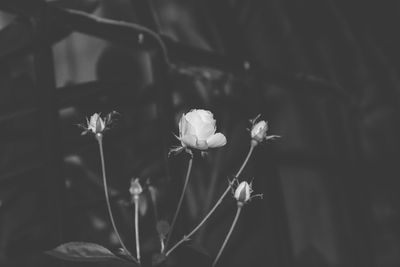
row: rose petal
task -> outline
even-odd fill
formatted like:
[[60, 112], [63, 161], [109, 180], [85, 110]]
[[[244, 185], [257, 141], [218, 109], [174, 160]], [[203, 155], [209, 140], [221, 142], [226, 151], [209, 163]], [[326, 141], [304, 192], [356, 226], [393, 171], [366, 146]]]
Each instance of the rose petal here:
[[200, 126], [204, 123], [199, 114], [197, 114], [196, 110], [191, 110], [191, 111], [184, 115], [187, 121], [195, 128], [199, 127]]
[[98, 117], [99, 117], [97, 113], [95, 113], [91, 116], [90, 121], [90, 123], [89, 124], [94, 127], [95, 127]]
[[199, 140], [206, 140], [215, 133], [216, 129], [215, 125], [211, 124], [207, 124], [205, 123], [199, 127], [196, 128], [196, 136], [197, 136]]
[[196, 110], [195, 110], [198, 115], [199, 115], [203, 122], [207, 123], [211, 123], [215, 125], [215, 121], [213, 117], [213, 113], [209, 112], [211, 111], [200, 109]]
[[184, 115], [183, 114], [179, 122], [179, 136], [181, 137], [186, 134], [187, 130], [187, 122]]
[[191, 134], [196, 135], [199, 140], [207, 140], [210, 136], [214, 134], [216, 130], [215, 125], [215, 121], [213, 118], [213, 114], [209, 111], [204, 110], [200, 109], [196, 109], [189, 111], [185, 116], [187, 120], [190, 124], [193, 131], [187, 134]]
[[183, 130], [181, 134], [182, 136], [187, 135], [192, 135], [197, 136], [196, 129], [186, 118], [187, 117], [183, 117], [182, 120], [182, 122]]
[[99, 133], [103, 131], [105, 127], [105, 124], [101, 117], [98, 117], [96, 122], [95, 131], [97, 133]]
[[208, 138], [215, 133], [216, 129], [216, 121], [213, 117], [213, 113], [207, 110], [205, 110], [199, 109], [201, 110], [196, 110], [197, 113], [201, 118], [204, 123], [206, 123], [206, 126], [201, 129], [197, 129], [198, 137], [199, 139], [203, 139], [204, 140]]
[[256, 135], [261, 134], [261, 135], [265, 134], [268, 129], [268, 126], [266, 122], [265, 121], [261, 121], [254, 125], [251, 131], [251, 136], [253, 139]]
[[221, 133], [216, 133], [208, 138], [207, 141], [208, 147], [213, 148], [220, 147], [225, 145], [227, 141], [225, 136]]
[[245, 186], [245, 182], [241, 182], [237, 187], [234, 193], [234, 197], [238, 200], [240, 196], [241, 191], [243, 190]]
[[192, 135], [185, 135], [180, 138], [182, 146], [186, 147], [188, 146], [194, 148], [196, 148], [197, 144], [197, 140], [196, 136]]
[[207, 150], [208, 148], [208, 146], [207, 141], [203, 140], [197, 140], [196, 147], [197, 149], [202, 150]]
[[234, 197], [240, 202], [242, 202], [244, 203], [250, 200], [252, 191], [250, 186], [246, 181], [242, 181], [236, 189], [234, 193]]

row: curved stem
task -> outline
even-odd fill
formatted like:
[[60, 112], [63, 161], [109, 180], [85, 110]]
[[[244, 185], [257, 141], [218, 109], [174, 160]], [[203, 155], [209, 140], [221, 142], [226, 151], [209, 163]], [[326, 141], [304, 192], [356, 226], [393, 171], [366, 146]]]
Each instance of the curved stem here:
[[85, 21], [89, 23], [103, 24], [103, 27], [107, 28], [108, 27], [117, 26], [120, 28], [128, 28], [133, 29], [137, 31], [141, 34], [145, 33], [156, 41], [159, 46], [163, 56], [165, 62], [168, 66], [172, 65], [170, 61], [167, 47], [164, 41], [160, 35], [156, 32], [151, 29], [135, 23], [133, 23], [118, 21], [113, 20], [99, 17], [91, 14], [87, 14], [86, 12], [70, 9], [64, 9], [64, 12], [67, 12], [68, 14]]
[[96, 140], [98, 141], [100, 153], [101, 162], [102, 168], [103, 182], [106, 201], [108, 212], [112, 226], [121, 246], [127, 255], [129, 255], [131, 259], [135, 262], [138, 262], [131, 254], [128, 249], [127, 249], [120, 236], [116, 226], [111, 208], [111, 206], [108, 191], [107, 181], [106, 177], [105, 164], [103, 148], [102, 135], [103, 134], [99, 133], [97, 134], [96, 135]]
[[248, 162], [248, 161], [250, 158], [254, 149], [256, 146], [256, 144], [252, 142], [251, 143], [250, 148], [246, 157], [243, 163], [238, 171], [235, 176], [235, 178], [238, 178], [244, 169]]
[[173, 218], [166, 242], [164, 247], [167, 247], [168, 245], [173, 232], [174, 227], [179, 213], [183, 200], [186, 190], [189, 180], [193, 162], [193, 156], [191, 156], [190, 161], [189, 159], [188, 166], [186, 176], [184, 184], [180, 197], [179, 202], [178, 200], [178, 205]]
[[236, 215], [235, 216], [229, 231], [218, 253], [212, 265], [212, 267], [214, 267], [215, 266], [223, 251], [230, 237], [237, 222], [242, 209], [243, 205], [242, 203], [238, 203]]
[[141, 258], [140, 254], [140, 250], [139, 233], [139, 196], [135, 196], [134, 198], [135, 212], [135, 230], [136, 248], [136, 254], [138, 262], [140, 263], [140, 258]]
[[[231, 183], [229, 183], [227, 187], [215, 204], [212, 209], [208, 212], [198, 225], [188, 234], [186, 235], [180, 240], [170, 249], [167, 251], [165, 255], [167, 256], [176, 249], [179, 245], [188, 240], [192, 235], [196, 233], [199, 228], [204, 224], [222, 202], [222, 201], [231, 189]], [[251, 145], [247, 155], [243, 163], [233, 179], [237, 179], [240, 175], [241, 173], [244, 169], [247, 164], [249, 159], [251, 156], [256, 144], [252, 143], [251, 144]]]

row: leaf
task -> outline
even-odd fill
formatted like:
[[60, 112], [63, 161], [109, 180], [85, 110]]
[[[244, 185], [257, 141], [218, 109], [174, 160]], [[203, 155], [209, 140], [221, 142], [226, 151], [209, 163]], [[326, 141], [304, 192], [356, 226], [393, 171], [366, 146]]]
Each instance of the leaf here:
[[162, 263], [166, 260], [166, 256], [165, 255], [160, 253], [157, 253], [152, 256], [152, 266], [154, 266], [158, 265]]
[[128, 251], [126, 251], [122, 248], [120, 248], [118, 252], [118, 256], [119, 254], [120, 256], [128, 261], [132, 261], [132, 257], [133, 257], [131, 253]]
[[[204, 248], [201, 247], [196, 245], [183, 245], [174, 252], [174, 255], [170, 255], [169, 256], [167, 260], [175, 260], [176, 262], [177, 263], [173, 266], [183, 266], [198, 267], [211, 266], [212, 260]], [[172, 256], [173, 259], [170, 259], [171, 257]]]
[[52, 250], [45, 252], [49, 255], [60, 259], [72, 261], [97, 262], [102, 262], [114, 260], [118, 260], [123, 261], [122, 259], [111, 252], [111, 251], [104, 247], [94, 243], [78, 242], [70, 242], [61, 245]]

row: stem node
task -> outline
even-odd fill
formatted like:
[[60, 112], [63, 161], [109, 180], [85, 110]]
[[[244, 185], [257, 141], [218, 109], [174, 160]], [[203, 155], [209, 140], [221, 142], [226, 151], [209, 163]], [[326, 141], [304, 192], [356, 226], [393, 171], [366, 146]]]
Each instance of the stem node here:
[[[191, 236], [195, 234], [200, 227], [204, 224], [222, 202], [222, 201], [231, 189], [232, 185], [233, 184], [229, 181], [227, 187], [223, 193], [217, 201], [213, 207], [205, 216], [197, 226], [188, 234], [183, 236], [183, 238], [176, 243], [172, 248], [168, 250], [165, 254], [167, 256], [176, 249], [179, 245], [188, 240]], [[253, 151], [256, 146], [252, 143], [249, 150], [247, 155], [243, 163], [238, 171], [234, 177], [234, 180], [238, 180], [238, 178], [247, 164], [248, 161]]]

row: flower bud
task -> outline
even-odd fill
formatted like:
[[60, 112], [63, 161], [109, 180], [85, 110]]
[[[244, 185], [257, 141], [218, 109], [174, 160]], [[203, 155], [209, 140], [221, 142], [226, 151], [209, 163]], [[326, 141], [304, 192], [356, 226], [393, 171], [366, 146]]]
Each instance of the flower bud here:
[[143, 190], [142, 186], [141, 186], [138, 178], [134, 179], [132, 177], [131, 181], [131, 185], [129, 190], [130, 194], [134, 197], [138, 197], [143, 191]]
[[86, 118], [86, 124], [78, 124], [77, 126], [84, 130], [81, 134], [81, 135], [85, 135], [89, 133], [95, 134], [96, 138], [101, 138], [103, 133], [107, 130], [110, 129], [111, 126], [115, 120], [115, 116], [120, 114], [118, 112], [114, 111], [112, 111], [106, 116], [102, 118], [99, 113], [94, 113], [90, 118], [90, 119]]
[[239, 203], [243, 204], [247, 202], [251, 199], [251, 194], [253, 190], [251, 189], [251, 185], [249, 184], [245, 181], [244, 181], [239, 184], [234, 193], [234, 197], [238, 202]]
[[261, 115], [260, 114], [255, 117], [255, 118], [250, 120], [251, 124], [252, 122], [252, 127], [250, 131], [251, 138], [251, 144], [252, 146], [256, 146], [263, 141], [274, 140], [278, 138], [280, 138], [280, 136], [276, 135], [267, 135], [268, 127], [268, 122], [262, 120], [258, 122], [257, 121]]
[[106, 126], [104, 121], [100, 116], [100, 114], [96, 113], [94, 113], [88, 122], [87, 129], [95, 134], [103, 132]]
[[262, 120], [263, 121], [260, 121], [254, 125], [253, 126], [251, 130], [251, 138], [256, 141], [258, 142], [262, 142], [265, 138], [266, 140], [267, 134], [268, 126], [266, 121]]

